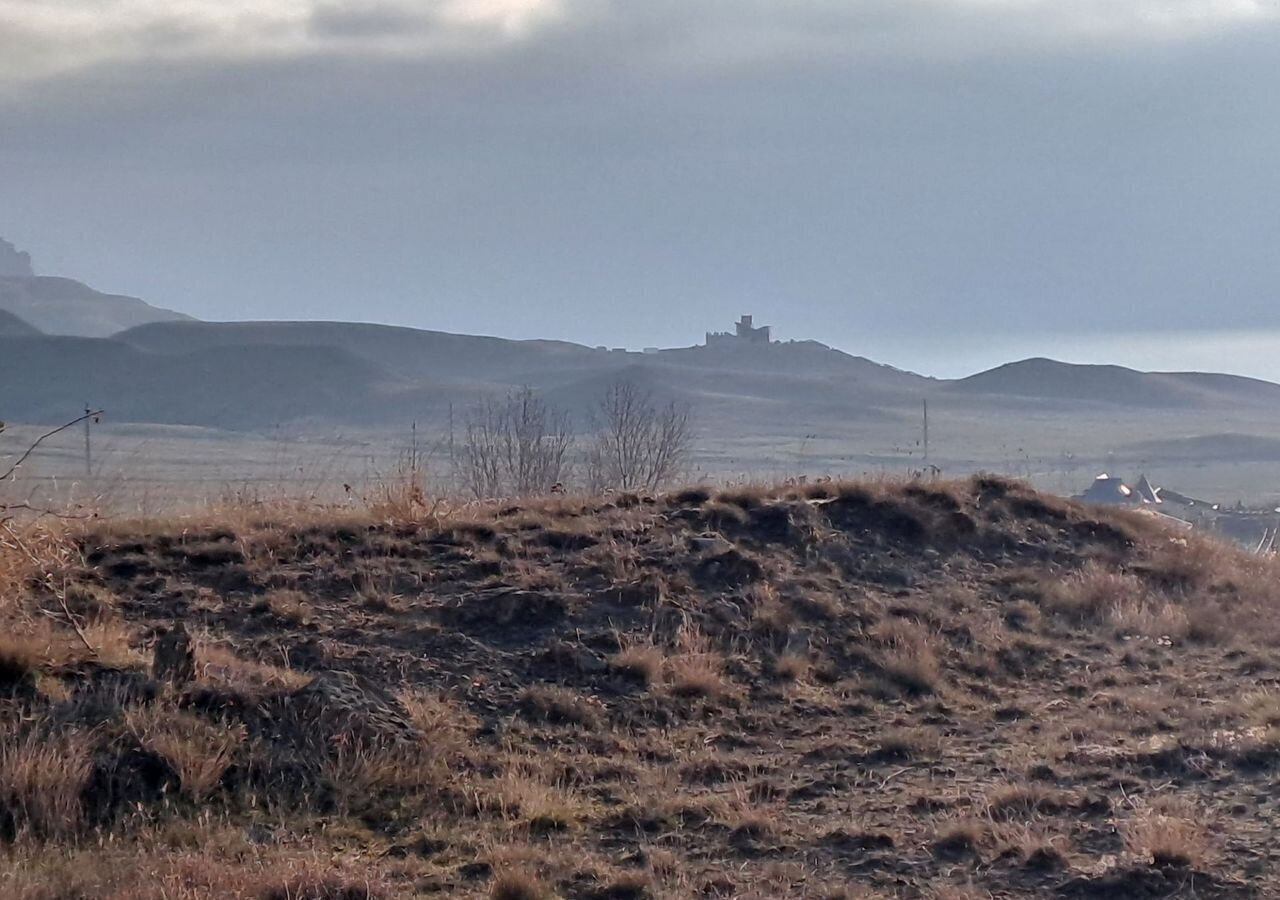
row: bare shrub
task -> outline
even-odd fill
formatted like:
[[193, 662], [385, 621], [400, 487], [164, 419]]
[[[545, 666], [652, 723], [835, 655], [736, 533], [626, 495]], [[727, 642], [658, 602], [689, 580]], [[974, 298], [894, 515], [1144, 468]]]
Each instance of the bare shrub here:
[[532, 388], [524, 387], [501, 401], [484, 401], [466, 416], [460, 457], [455, 459], [463, 486], [478, 499], [543, 494], [565, 480], [568, 474], [573, 435], [568, 414], [543, 401]]
[[594, 440], [587, 453], [588, 486], [594, 490], [608, 489], [655, 491], [668, 484], [680, 474], [692, 450], [692, 411], [687, 405], [672, 401], [664, 405], [659, 403], [651, 392], [628, 380], [617, 380], [606, 389], [593, 414]]

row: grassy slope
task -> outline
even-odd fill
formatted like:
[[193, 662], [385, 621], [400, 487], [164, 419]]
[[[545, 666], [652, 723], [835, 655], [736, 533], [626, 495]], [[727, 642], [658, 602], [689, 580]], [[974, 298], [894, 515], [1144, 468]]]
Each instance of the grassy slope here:
[[[427, 895], [517, 897], [1020, 897], [1273, 896], [1279, 887], [1271, 836], [1280, 745], [1273, 565], [1192, 537], [1168, 535], [1145, 519], [1081, 509], [996, 479], [934, 485], [864, 484], [643, 498], [568, 499], [435, 515], [400, 503], [366, 513], [230, 512], [204, 520], [101, 524], [75, 533], [1, 532], [10, 631], [0, 644], [0, 835], [11, 846], [0, 873], [0, 895], [34, 898], [353, 898]], [[177, 619], [198, 633], [195, 681], [160, 685], [147, 674], [147, 648]], [[83, 627], [84, 640], [63, 624], [69, 611]]]

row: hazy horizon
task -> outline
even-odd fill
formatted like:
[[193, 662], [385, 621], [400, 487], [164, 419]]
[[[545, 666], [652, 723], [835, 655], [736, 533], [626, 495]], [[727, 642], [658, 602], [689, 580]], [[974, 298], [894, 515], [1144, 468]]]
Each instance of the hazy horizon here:
[[777, 326], [779, 337], [812, 338], [905, 368], [953, 376], [1030, 354], [1160, 369], [1204, 368], [1280, 379], [1266, 348], [1280, 325], [1280, 260], [1270, 245], [1280, 223], [1280, 96], [1280, 6], [1260, 0], [1091, 1], [1066, 5], [1030, 0], [893, 0], [623, 4], [606, 0], [453, 0], [432, 4], [366, 0], [119, 2], [0, 0], [0, 233], [32, 253], [39, 268], [209, 319], [366, 319], [453, 332], [560, 338], [590, 345], [687, 345], [746, 311]]
[[[1068, 363], [1114, 365], [1154, 372], [1198, 371], [1219, 372], [1280, 382], [1280, 361], [1273, 350], [1280, 341], [1280, 327], [1273, 331], [1212, 331], [1088, 333], [1063, 334], [1047, 333], [991, 334], [983, 341], [956, 341], [953, 336], [902, 333], [813, 335], [797, 333], [789, 321], [768, 321], [756, 314], [757, 321], [772, 325], [777, 340], [817, 340], [841, 351], [930, 377], [946, 379], [961, 378], [1011, 362], [1040, 356]], [[588, 346], [622, 347], [635, 352], [651, 346], [675, 348], [700, 344], [705, 330], [721, 330], [731, 327], [731, 319], [705, 323], [703, 330], [680, 337], [680, 328], [661, 322], [656, 329], [622, 336], [602, 330], [570, 330], [564, 333], [506, 332], [499, 327], [466, 331], [430, 321], [411, 322], [352, 318], [330, 320], [485, 335], [516, 340], [561, 340]], [[88, 278], [38, 267], [36, 274]], [[90, 286], [112, 293], [131, 294], [128, 287], [112, 289], [90, 282]], [[184, 312], [190, 311], [144, 296], [151, 303]], [[251, 316], [227, 321], [272, 321], [269, 317]], [[293, 321], [308, 321], [305, 314]]]

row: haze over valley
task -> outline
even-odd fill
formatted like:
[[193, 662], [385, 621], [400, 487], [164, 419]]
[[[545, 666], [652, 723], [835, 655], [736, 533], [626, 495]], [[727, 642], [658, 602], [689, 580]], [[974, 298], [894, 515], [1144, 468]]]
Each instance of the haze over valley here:
[[[390, 468], [415, 428], [441, 479], [449, 478], [446, 444], [475, 406], [530, 386], [585, 432], [602, 384], [628, 380], [694, 411], [696, 440], [687, 475], [715, 483], [808, 475], [905, 475], [932, 466], [949, 475], [1001, 470], [1059, 492], [1076, 494], [1099, 472], [1147, 473], [1186, 492], [1224, 502], [1273, 503], [1280, 499], [1280, 423], [1270, 414], [1280, 401], [1280, 385], [1215, 373], [1147, 373], [1116, 366], [1067, 364], [1034, 357], [955, 379], [927, 377], [807, 340], [754, 343], [737, 339], [662, 350], [595, 348], [552, 339], [520, 341], [351, 322], [205, 322], [131, 298], [103, 293], [66, 278], [34, 275], [28, 255], [9, 246], [9, 274], [0, 275], [0, 407], [14, 426], [60, 425], [85, 405], [104, 409], [94, 480], [130, 485], [123, 496], [169, 497], [175, 482], [188, 485], [186, 500], [242, 483], [286, 485], [298, 477], [329, 493]], [[85, 474], [80, 438], [72, 433], [54, 441], [22, 477], [73, 484]], [[925, 459], [924, 404], [929, 404], [930, 448]]]

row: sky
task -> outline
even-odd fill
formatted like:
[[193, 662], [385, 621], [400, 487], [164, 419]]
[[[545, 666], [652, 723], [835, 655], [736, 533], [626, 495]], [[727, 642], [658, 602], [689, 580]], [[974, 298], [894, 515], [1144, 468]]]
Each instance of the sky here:
[[0, 235], [31, 251], [38, 268], [209, 319], [352, 319], [521, 338], [547, 337], [614, 346], [687, 345], [749, 311], [784, 338], [811, 338], [927, 374], [955, 375], [1031, 354], [1165, 369], [1206, 368], [1280, 378], [1280, 252], [1280, 0], [0, 0]]

